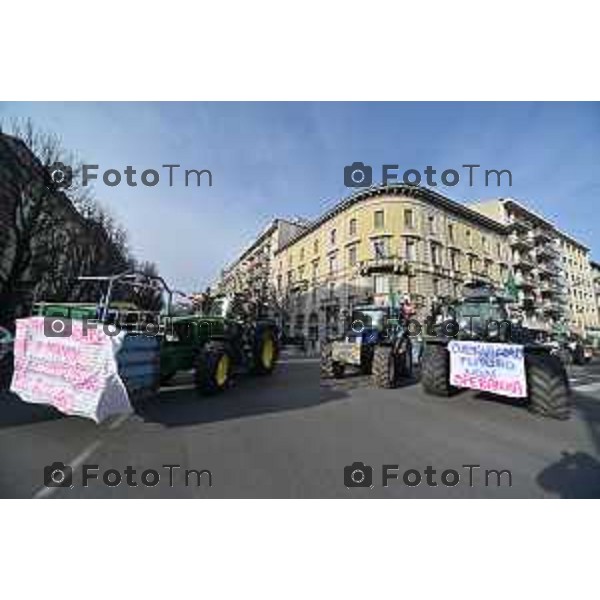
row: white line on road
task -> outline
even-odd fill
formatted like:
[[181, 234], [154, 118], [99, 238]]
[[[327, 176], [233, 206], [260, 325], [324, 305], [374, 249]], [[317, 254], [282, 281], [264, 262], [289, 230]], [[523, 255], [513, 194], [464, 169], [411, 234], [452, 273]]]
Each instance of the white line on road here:
[[578, 392], [595, 392], [600, 391], [600, 382], [588, 384], [573, 386], [573, 389]]
[[[80, 468], [87, 459], [103, 445], [103, 440], [96, 440], [85, 447], [76, 457], [65, 464], [70, 467], [73, 472]], [[48, 487], [44, 486], [37, 491], [32, 498], [36, 499], [47, 498], [55, 494], [61, 487]], [[123, 424], [130, 416], [130, 414], [122, 414], [117, 417], [108, 427], [109, 430], [115, 430]]]
[[288, 359], [281, 359], [277, 361], [277, 364], [301, 363], [309, 363], [320, 362], [320, 358], [292, 358]]

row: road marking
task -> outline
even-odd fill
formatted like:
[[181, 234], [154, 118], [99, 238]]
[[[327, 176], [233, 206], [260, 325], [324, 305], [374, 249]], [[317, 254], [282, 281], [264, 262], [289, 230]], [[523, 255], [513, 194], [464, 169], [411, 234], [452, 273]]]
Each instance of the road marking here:
[[[90, 444], [80, 453], [65, 465], [69, 466], [74, 472], [96, 451], [102, 446], [102, 441], [96, 440]], [[36, 499], [46, 498], [51, 496], [61, 489], [60, 487], [48, 487], [44, 486], [35, 493], [33, 497]]]
[[126, 414], [119, 415], [108, 427], [110, 430], [114, 430], [121, 426], [131, 415], [128, 413], [124, 413]]
[[309, 363], [320, 362], [320, 358], [292, 358], [288, 359], [281, 359], [277, 361], [277, 364], [301, 363]]
[[574, 386], [573, 389], [577, 391], [578, 392], [593, 392], [600, 391], [600, 382], [596, 382], [598, 383], [594, 383]]
[[181, 384], [179, 385], [173, 385], [162, 387], [159, 390], [159, 394], [165, 392], [177, 391], [184, 390], [193, 389], [195, 388], [195, 384]]
[[[68, 466], [72, 469], [73, 473], [79, 469], [87, 459], [103, 445], [104, 441], [102, 440], [96, 440], [87, 446], [73, 459], [66, 463], [66, 466]], [[32, 498], [36, 499], [47, 498], [55, 494], [61, 487], [48, 487], [44, 486], [37, 491]], [[108, 427], [109, 430], [115, 430], [128, 420], [131, 414], [122, 414], [117, 417]]]

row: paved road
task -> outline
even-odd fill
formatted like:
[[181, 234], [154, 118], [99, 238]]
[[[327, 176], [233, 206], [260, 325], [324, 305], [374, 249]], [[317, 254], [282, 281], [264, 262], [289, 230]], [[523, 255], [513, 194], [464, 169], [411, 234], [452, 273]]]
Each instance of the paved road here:
[[[349, 377], [341, 382], [320, 382], [317, 361], [289, 359], [271, 379], [243, 378], [229, 393], [217, 398], [199, 399], [184, 377], [162, 390], [158, 399], [127, 419], [118, 418], [99, 426], [80, 418], [66, 418], [43, 407], [31, 406], [9, 398], [0, 403], [0, 496], [5, 497], [361, 497], [600, 497], [600, 364], [573, 371], [575, 415], [569, 422], [558, 422], [530, 415], [524, 408], [465, 392], [449, 400], [423, 396], [419, 386], [412, 384], [396, 390], [372, 389], [365, 377]], [[73, 466], [73, 488], [46, 489], [43, 485], [43, 466], [59, 460]], [[344, 485], [344, 467], [359, 460], [373, 467], [373, 487], [347, 489]], [[98, 464], [100, 476], [107, 468], [121, 471], [122, 483], [114, 488], [94, 479], [82, 488], [82, 464]], [[402, 483], [403, 472], [414, 468], [420, 472], [422, 483], [414, 488]], [[155, 469], [161, 478], [154, 488], [140, 483], [142, 470]], [[392, 473], [400, 478], [382, 487], [382, 464], [399, 465]], [[443, 485], [442, 472], [453, 468], [461, 479], [456, 486]], [[511, 470], [512, 486], [508, 485], [508, 474], [498, 477], [492, 472], [485, 486], [485, 470], [498, 471]], [[210, 471], [213, 486], [208, 486], [208, 474], [190, 473], [186, 487], [184, 470]], [[125, 469], [129, 466], [137, 471], [129, 475], [138, 487], [127, 486]], [[439, 485], [427, 485], [427, 466], [436, 470], [428, 476]], [[454, 474], [446, 473], [447, 482], [454, 482]], [[473, 486], [469, 486], [469, 472], [473, 474]], [[468, 470], [464, 465], [481, 465]]]

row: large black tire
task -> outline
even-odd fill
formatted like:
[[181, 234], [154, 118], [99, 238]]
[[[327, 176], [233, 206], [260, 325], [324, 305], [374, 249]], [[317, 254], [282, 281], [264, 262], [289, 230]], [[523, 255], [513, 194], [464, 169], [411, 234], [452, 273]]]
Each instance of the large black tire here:
[[279, 349], [277, 339], [272, 329], [265, 329], [258, 335], [253, 348], [253, 372], [258, 375], [270, 375], [274, 371], [279, 355]]
[[[231, 382], [233, 361], [231, 353], [225, 344], [220, 342], [208, 342], [198, 353], [194, 362], [194, 379], [196, 388], [201, 394], [208, 395], [213, 395], [221, 392], [227, 388]], [[221, 360], [225, 360], [228, 364], [228, 370], [225, 378], [223, 379], [219, 370], [222, 366]]]
[[343, 378], [345, 371], [345, 365], [336, 361], [333, 361], [332, 356], [332, 343], [324, 343], [321, 348], [321, 378], [333, 378], [338, 379]]
[[398, 373], [399, 378], [408, 379], [413, 378], [413, 366], [412, 345], [410, 339], [406, 338], [401, 343], [397, 357]]
[[546, 354], [530, 354], [525, 357], [526, 374], [529, 394], [529, 407], [531, 411], [549, 417], [562, 420], [570, 418], [570, 408], [569, 403], [570, 393], [567, 374], [563, 365], [557, 356]]
[[454, 387], [450, 385], [449, 378], [449, 354], [446, 346], [435, 344], [426, 344], [421, 363], [421, 381], [424, 391], [429, 394], [439, 396], [449, 396], [455, 391]]
[[372, 381], [375, 386], [383, 388], [394, 388], [397, 384], [398, 370], [397, 357], [392, 346], [376, 346], [374, 350], [372, 369]]
[[585, 358], [585, 354], [583, 346], [580, 344], [576, 344], [575, 348], [571, 351], [572, 359], [573, 364], [580, 366], [584, 365], [586, 361]]

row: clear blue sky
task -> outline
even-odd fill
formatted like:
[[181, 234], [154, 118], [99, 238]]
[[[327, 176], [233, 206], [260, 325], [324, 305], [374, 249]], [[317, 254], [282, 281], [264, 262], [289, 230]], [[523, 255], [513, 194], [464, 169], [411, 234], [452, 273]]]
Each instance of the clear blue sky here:
[[[162, 274], [176, 286], [189, 290], [204, 286], [275, 216], [315, 217], [351, 191], [343, 186], [343, 167], [357, 160], [374, 166], [374, 174], [385, 163], [399, 164], [401, 171], [409, 168], [424, 169], [428, 164], [439, 170], [459, 167], [464, 163], [476, 163], [491, 169], [511, 169], [513, 176], [513, 187], [483, 187], [483, 177], [472, 189], [464, 172], [459, 186], [436, 188], [453, 199], [464, 202], [501, 196], [514, 196], [555, 221], [559, 227], [591, 246], [593, 256], [600, 259], [599, 201], [600, 103], [113, 103], [0, 103], [0, 119], [7, 130], [11, 119], [30, 117], [39, 128], [59, 134], [66, 149], [76, 152], [84, 162], [100, 164], [101, 171], [131, 165], [139, 172], [150, 167], [161, 171], [161, 181], [155, 188], [126, 186], [125, 178], [119, 187], [110, 188], [101, 183], [95, 186], [96, 195], [127, 229], [135, 256], [157, 262]], [[213, 188], [169, 187], [167, 173], [159, 167], [164, 163], [179, 163], [183, 168], [209, 168], [213, 174]]]

